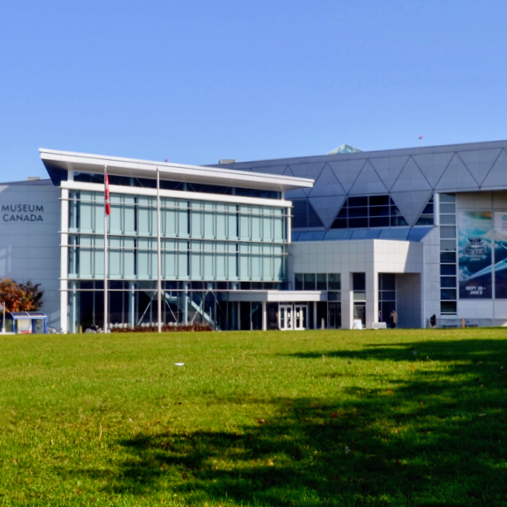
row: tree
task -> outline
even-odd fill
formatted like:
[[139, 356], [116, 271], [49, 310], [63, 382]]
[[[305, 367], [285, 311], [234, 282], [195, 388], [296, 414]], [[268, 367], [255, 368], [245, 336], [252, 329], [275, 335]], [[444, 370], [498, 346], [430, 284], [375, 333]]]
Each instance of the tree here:
[[8, 278], [0, 279], [0, 302], [5, 303], [6, 309], [8, 311], [14, 312], [21, 311], [36, 311], [43, 303], [42, 299], [44, 291], [40, 289], [40, 284], [34, 284], [30, 281], [23, 283], [18, 283], [11, 279]]

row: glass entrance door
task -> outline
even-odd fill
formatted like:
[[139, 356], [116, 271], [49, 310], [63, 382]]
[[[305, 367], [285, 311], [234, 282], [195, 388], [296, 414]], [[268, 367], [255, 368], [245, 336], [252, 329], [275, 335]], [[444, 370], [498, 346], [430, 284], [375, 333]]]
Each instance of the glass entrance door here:
[[296, 304], [294, 310], [294, 330], [304, 330], [306, 326], [306, 320], [308, 312], [308, 308], [307, 305], [300, 305]]
[[279, 330], [293, 330], [293, 309], [292, 305], [286, 304], [280, 304], [279, 311]]

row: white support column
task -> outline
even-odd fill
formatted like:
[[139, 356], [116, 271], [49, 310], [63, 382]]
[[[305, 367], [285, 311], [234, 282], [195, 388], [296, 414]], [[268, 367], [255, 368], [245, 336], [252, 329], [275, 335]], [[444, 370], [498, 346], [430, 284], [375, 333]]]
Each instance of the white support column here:
[[264, 301], [262, 303], [262, 330], [265, 331], [267, 330], [267, 303], [268, 302]]
[[287, 217], [287, 242], [289, 245], [292, 241], [292, 216], [291, 218], [292, 212], [292, 207], [286, 209]]
[[188, 323], [188, 306], [189, 302], [188, 291], [188, 282], [183, 282], [183, 286], [184, 292], [182, 293], [183, 299], [183, 324], [187, 325]]
[[129, 282], [128, 305], [128, 310], [129, 314], [128, 319], [130, 328], [133, 329], [135, 326], [135, 286], [134, 282]]
[[60, 287], [60, 325], [62, 333], [67, 333], [69, 329], [68, 326], [68, 272], [68, 238], [69, 216], [69, 190], [61, 188], [61, 256]]
[[348, 272], [342, 272], [341, 277], [341, 296], [342, 318], [342, 329], [353, 329], [353, 303], [352, 280], [352, 273]]
[[79, 298], [78, 300], [78, 295], [76, 290], [77, 282], [73, 281], [69, 283], [69, 299], [70, 303], [69, 312], [69, 331], [74, 334], [80, 331], [77, 327], [78, 315], [78, 309], [77, 309]]
[[372, 328], [372, 323], [378, 323], [378, 273], [374, 271], [366, 271], [366, 315], [365, 320], [366, 328]]
[[313, 302], [313, 329], [318, 329], [318, 325], [317, 308], [317, 302]]

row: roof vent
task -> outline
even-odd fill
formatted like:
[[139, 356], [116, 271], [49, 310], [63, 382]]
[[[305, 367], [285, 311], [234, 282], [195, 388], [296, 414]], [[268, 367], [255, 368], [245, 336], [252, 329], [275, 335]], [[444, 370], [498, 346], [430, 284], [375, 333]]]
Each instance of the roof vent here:
[[29, 176], [28, 178], [27, 176], [27, 181], [38, 181], [42, 179], [41, 177], [37, 176]]
[[236, 160], [234, 159], [220, 159], [219, 162], [220, 165], [231, 164], [236, 163]]

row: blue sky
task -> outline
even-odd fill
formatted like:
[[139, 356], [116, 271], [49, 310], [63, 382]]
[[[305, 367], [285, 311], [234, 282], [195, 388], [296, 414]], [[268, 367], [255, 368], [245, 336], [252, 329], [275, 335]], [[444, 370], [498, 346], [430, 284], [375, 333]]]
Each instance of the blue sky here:
[[325, 154], [344, 142], [365, 150], [418, 146], [421, 133], [426, 145], [507, 139], [507, 67], [505, 63], [507, 2], [460, 0], [315, 1], [161, 0], [80, 0], [2, 0], [0, 8], [0, 181], [19, 180], [31, 175], [46, 176], [38, 154], [39, 147], [194, 164], [216, 163], [220, 158], [234, 158], [240, 161]]

